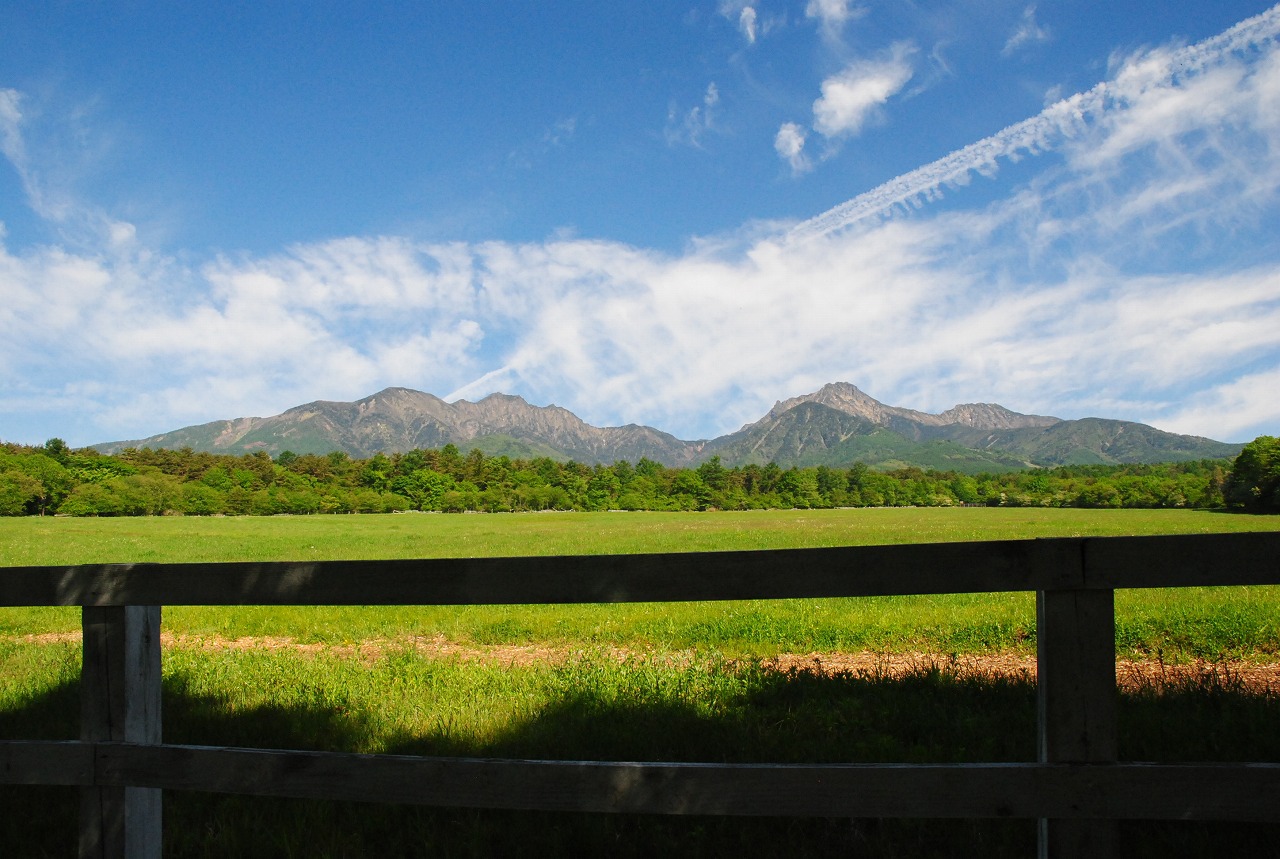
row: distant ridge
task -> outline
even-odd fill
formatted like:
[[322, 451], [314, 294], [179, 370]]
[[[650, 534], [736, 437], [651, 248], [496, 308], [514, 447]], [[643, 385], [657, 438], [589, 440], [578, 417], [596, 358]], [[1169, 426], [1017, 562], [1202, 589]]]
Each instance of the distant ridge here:
[[849, 383], [840, 382], [775, 404], [762, 418], [718, 439], [687, 441], [648, 426], [593, 427], [560, 406], [533, 406], [519, 396], [494, 393], [475, 403], [463, 399], [450, 404], [434, 395], [396, 386], [353, 402], [315, 401], [267, 418], [245, 417], [191, 426], [142, 439], [93, 445], [104, 453], [144, 447], [240, 454], [261, 450], [275, 456], [287, 450], [297, 454], [341, 451], [357, 458], [451, 445], [516, 458], [548, 457], [591, 464], [648, 459], [670, 466], [689, 466], [718, 455], [726, 466], [773, 462], [783, 467], [816, 465], [847, 466], [858, 460], [872, 467], [892, 468], [912, 465], [970, 473], [1067, 464], [1161, 462], [1235, 456], [1242, 445], [1164, 432], [1144, 424], [1094, 418], [1071, 420], [1017, 413], [994, 403], [961, 404], [936, 415], [883, 404]]
[[559, 406], [534, 407], [518, 396], [494, 393], [475, 403], [463, 399], [451, 404], [433, 395], [397, 386], [353, 402], [315, 401], [267, 418], [240, 418], [193, 426], [139, 440], [94, 445], [107, 454], [127, 447], [188, 448], [198, 451], [240, 453], [264, 450], [274, 456], [287, 449], [295, 453], [327, 453], [338, 449], [354, 457], [442, 447], [451, 443], [465, 450], [477, 447], [489, 454], [527, 457], [545, 456], [589, 462], [647, 458], [666, 463], [685, 463], [695, 457], [698, 446], [652, 428], [635, 425], [609, 428], [594, 428]]
[[961, 404], [937, 415], [886, 405], [869, 396], [852, 384], [839, 382], [825, 385], [818, 391], [776, 403], [762, 422], [778, 417], [801, 403], [809, 402], [823, 405], [844, 413], [865, 419], [882, 426], [902, 425], [943, 426], [958, 424], [981, 429], [1009, 429], [1031, 427], [1046, 427], [1061, 422], [1059, 418], [1016, 413], [996, 404]]

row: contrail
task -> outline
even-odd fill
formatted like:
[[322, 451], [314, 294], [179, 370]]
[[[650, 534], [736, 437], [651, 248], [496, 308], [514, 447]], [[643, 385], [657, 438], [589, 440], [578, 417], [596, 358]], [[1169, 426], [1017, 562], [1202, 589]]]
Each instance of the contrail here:
[[487, 372], [445, 396], [441, 399], [451, 403], [480, 391], [487, 393], [498, 389], [489, 385], [496, 379], [505, 374], [509, 375], [516, 369], [509, 365], [505, 365], [497, 369]]
[[[986, 138], [955, 151], [938, 160], [897, 177], [842, 204], [795, 226], [787, 236], [794, 241], [819, 237], [871, 218], [884, 217], [896, 206], [913, 206], [936, 197], [943, 186], [967, 183], [972, 172], [990, 173], [996, 170], [998, 159], [1019, 153], [1036, 154], [1048, 150], [1082, 130], [1090, 117], [1101, 113], [1122, 96], [1115, 81], [1105, 82], [1047, 107], [1044, 111]], [[1168, 53], [1161, 60], [1162, 72], [1149, 79], [1149, 84], [1177, 82], [1221, 61], [1230, 55], [1263, 46], [1280, 36], [1280, 4], [1209, 39]]]

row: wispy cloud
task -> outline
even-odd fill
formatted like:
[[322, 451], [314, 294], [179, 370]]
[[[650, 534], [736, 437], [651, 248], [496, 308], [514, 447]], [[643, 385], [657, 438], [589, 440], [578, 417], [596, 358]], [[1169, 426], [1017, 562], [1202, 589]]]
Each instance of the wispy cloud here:
[[1018, 24], [1007, 40], [1001, 52], [1002, 56], [1008, 56], [1027, 46], [1048, 41], [1051, 36], [1050, 31], [1038, 23], [1036, 19], [1036, 8], [1034, 4], [1026, 7]]
[[910, 80], [913, 70], [910, 58], [916, 49], [909, 42], [894, 43], [885, 56], [874, 59], [861, 60], [850, 63], [839, 73], [823, 81], [821, 88], [822, 95], [813, 105], [814, 129], [828, 138], [858, 135], [866, 123], [874, 117], [879, 109]]
[[701, 103], [683, 111], [674, 104], [669, 107], [666, 125], [664, 129], [664, 138], [669, 146], [688, 145], [700, 149], [704, 135], [715, 128], [715, 113], [720, 99], [719, 90], [715, 82], [710, 82], [704, 92]]
[[829, 41], [840, 41], [845, 24], [865, 15], [867, 10], [863, 7], [857, 5], [851, 0], [809, 0], [805, 10], [806, 17], [818, 21], [824, 38]]
[[750, 45], [755, 43], [757, 35], [757, 14], [755, 8], [748, 6], [741, 10], [739, 17], [739, 27], [745, 38]]
[[795, 123], [787, 122], [780, 127], [775, 138], [774, 146], [776, 151], [781, 158], [788, 163], [793, 175], [799, 175], [811, 169], [812, 165], [804, 150], [807, 134], [805, 129]]
[[507, 164], [520, 169], [532, 169], [536, 163], [547, 157], [550, 153], [572, 145], [577, 134], [579, 123], [578, 116], [568, 116], [557, 120], [545, 129], [537, 139], [529, 141], [510, 151], [507, 155]]
[[1189, 402], [1178, 404], [1162, 415], [1162, 425], [1171, 431], [1192, 434], [1203, 434], [1206, 427], [1213, 427], [1222, 437], [1245, 441], [1258, 433], [1263, 426], [1269, 435], [1280, 434], [1275, 406], [1275, 392], [1280, 389], [1280, 367], [1247, 374], [1247, 375], [1197, 393], [1191, 397]]
[[[1207, 68], [1227, 62], [1237, 53], [1270, 46], [1280, 33], [1280, 6], [1240, 23], [1214, 38], [1176, 50], [1155, 51], [1128, 61], [1112, 82], [1103, 82], [1089, 90], [1055, 102], [1039, 114], [894, 179], [798, 225], [792, 233], [797, 237], [838, 230], [868, 218], [877, 218], [936, 196], [944, 187], [968, 184], [974, 172], [989, 174], [998, 169], [999, 159], [1044, 152], [1082, 134], [1106, 109], [1127, 107], [1153, 87], [1177, 87], [1201, 74]], [[1137, 105], [1140, 110], [1147, 107], [1145, 100]], [[1120, 119], [1134, 114], [1118, 113]], [[1161, 134], [1167, 126], [1154, 129]]]
[[16, 171], [30, 208], [48, 223], [55, 225], [63, 240], [79, 246], [95, 246], [105, 241], [108, 247], [119, 249], [131, 245], [137, 231], [131, 223], [111, 218], [98, 207], [87, 205], [76, 198], [69, 181], [42, 167], [28, 142], [30, 120], [23, 110], [21, 93], [12, 89], [0, 89], [0, 151]]
[[[859, 135], [868, 124], [880, 118], [883, 106], [906, 85], [913, 75], [912, 57], [916, 48], [909, 42], [897, 42], [879, 56], [853, 61], [821, 83], [821, 96], [813, 103], [813, 130], [824, 137], [827, 145], [818, 160], [827, 159], [839, 151], [841, 140]], [[807, 131], [794, 121], [781, 124], [774, 141], [775, 151], [790, 167], [792, 175], [800, 175], [814, 168], [814, 158], [805, 152]]]
[[557, 147], [566, 145], [573, 140], [577, 130], [578, 120], [576, 116], [570, 116], [557, 121], [544, 133], [543, 140], [548, 146]]
[[755, 44], [758, 35], [759, 17], [756, 7], [748, 0], [722, 0], [718, 8], [719, 13], [737, 26], [745, 41], [749, 44]]
[[[351, 399], [393, 384], [475, 398], [497, 389], [567, 406], [598, 425], [643, 421], [691, 438], [732, 430], [779, 400], [836, 379], [851, 380], [882, 399], [936, 412], [962, 400], [996, 401], [1025, 412], [1134, 418], [1179, 431], [1238, 439], [1280, 425], [1275, 391], [1280, 370], [1280, 263], [1262, 256], [1247, 263], [1199, 252], [1229, 228], [1233, 241], [1273, 243], [1270, 229], [1280, 205], [1280, 14], [1268, 13], [1205, 44], [1124, 59], [1111, 81], [792, 229], [756, 226], [670, 254], [610, 241], [569, 238], [538, 242], [430, 243], [397, 236], [356, 237], [298, 245], [264, 256], [232, 255], [197, 264], [138, 248], [113, 254], [47, 245], [0, 252], [0, 409], [88, 415], [120, 438], [221, 417], [270, 413], [314, 398]], [[910, 217], [883, 217], [1009, 157], [1040, 152], [1042, 169], [992, 202], [913, 209]], [[805, 128], [781, 128], [774, 144], [783, 159], [803, 158]], [[5, 155], [23, 151], [22, 125], [0, 126]]]
[[0, 89], [0, 150], [22, 176], [27, 167], [26, 147], [20, 129], [22, 114], [20, 107], [21, 96], [18, 91], [11, 89]]

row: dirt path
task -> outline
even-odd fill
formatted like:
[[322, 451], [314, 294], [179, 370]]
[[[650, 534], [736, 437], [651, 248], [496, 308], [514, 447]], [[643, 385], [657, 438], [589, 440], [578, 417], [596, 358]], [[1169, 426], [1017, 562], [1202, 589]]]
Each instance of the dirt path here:
[[[377, 639], [340, 645], [299, 642], [290, 637], [251, 637], [231, 638], [161, 633], [163, 647], [214, 652], [231, 650], [290, 651], [303, 654], [358, 658], [372, 664], [388, 653], [409, 650], [429, 658], [492, 662], [516, 667], [563, 662], [589, 654], [624, 661], [647, 658], [645, 652], [619, 648], [584, 649], [541, 645], [508, 645], [480, 646], [453, 642], [440, 635]], [[943, 655], [920, 652], [890, 653], [866, 651], [860, 652], [785, 653], [760, 660], [767, 670], [811, 672], [831, 676], [842, 673], [881, 677], [900, 677], [924, 670], [939, 670], [962, 676], [1036, 678], [1035, 656], [1011, 653]], [[1155, 660], [1121, 659], [1117, 661], [1117, 683], [1126, 690], [1161, 689], [1193, 682], [1216, 682], [1228, 687], [1237, 685], [1255, 692], [1280, 691], [1280, 663], [1263, 664], [1232, 660], [1170, 664]], [[6, 637], [12, 641], [27, 643], [79, 643], [80, 632], [70, 632]]]

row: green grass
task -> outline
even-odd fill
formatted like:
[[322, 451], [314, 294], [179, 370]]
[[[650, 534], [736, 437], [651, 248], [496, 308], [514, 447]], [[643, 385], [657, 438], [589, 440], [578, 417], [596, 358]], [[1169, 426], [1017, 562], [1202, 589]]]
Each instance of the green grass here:
[[[924, 666], [907, 677], [784, 675], [711, 657], [676, 660], [651, 655], [622, 663], [591, 652], [566, 663], [522, 668], [435, 660], [393, 650], [372, 661], [282, 653], [175, 650], [166, 654], [163, 676], [166, 742], [384, 753], [559, 759], [814, 762], [1018, 761], [1035, 758], [1035, 686], [1028, 679], [967, 677]], [[1035, 821], [921, 821], [725, 819], [492, 812], [241, 798], [170, 791], [165, 796], [165, 856], [560, 855], [770, 856], [845, 853], [868, 856], [1027, 855], [1034, 851]], [[1209, 683], [1120, 696], [1120, 751], [1123, 758], [1149, 760], [1280, 760], [1280, 695], [1252, 695]], [[0, 736], [63, 739], [76, 736], [78, 654], [74, 645], [0, 646]], [[14, 856], [71, 854], [77, 804], [74, 790], [1, 788], [0, 840]], [[1274, 827], [1205, 824], [1123, 825], [1123, 856], [1274, 855]]]
[[[1191, 511], [1121, 511], [964, 508], [670, 514], [656, 513], [335, 516], [254, 518], [0, 519], [0, 565], [93, 563], [119, 561], [212, 561], [424, 557], [725, 550], [1060, 536], [1217, 532], [1280, 528], [1280, 517], [1246, 517]], [[707, 603], [493, 607], [166, 607], [166, 630], [203, 637], [288, 636], [304, 643], [349, 644], [367, 640], [441, 635], [456, 643], [479, 646], [544, 644], [559, 648], [618, 647], [644, 652], [697, 651], [734, 657], [808, 651], [881, 650], [957, 653], [1034, 649], [1034, 602], [1032, 594], [965, 594], [949, 596]], [[1159, 654], [1170, 661], [1220, 657], [1273, 659], [1280, 650], [1280, 587], [1121, 592], [1118, 596], [1118, 650], [1125, 654]], [[74, 608], [0, 609], [0, 636], [75, 631], [80, 623]]]
[[[752, 655], [819, 650], [920, 650], [943, 654], [1034, 648], [1034, 605], [1030, 594], [598, 606], [165, 608], [166, 630], [207, 637], [284, 636], [328, 645], [391, 639], [380, 655], [368, 661], [322, 652], [167, 649], [163, 661], [166, 742], [392, 753], [630, 760], [783, 761], [990, 761], [1035, 759], [1035, 687], [1026, 679], [961, 676], [926, 666], [905, 678], [793, 675], [764, 671]], [[1280, 517], [1241, 517], [1192, 512], [937, 509], [691, 514], [428, 515], [219, 519], [0, 519], [0, 565], [509, 555], [716, 550], [1056, 536], [1280, 530]], [[750, 820], [461, 811], [244, 798], [171, 792], [165, 798], [167, 856], [676, 855], [1022, 856], [1035, 851], [1034, 821]], [[1121, 696], [1121, 756], [1132, 759], [1280, 760], [1280, 694], [1249, 694], [1226, 681]], [[1280, 588], [1206, 588], [1117, 594], [1117, 649], [1123, 653], [1271, 659], [1280, 651]], [[0, 609], [0, 737], [64, 739], [77, 736], [79, 648], [75, 643], [27, 644], [13, 636], [79, 628], [75, 609]], [[55, 788], [0, 788], [0, 841], [12, 855], [66, 855], [74, 851], [75, 791]], [[1121, 834], [1124, 855], [1276, 855], [1275, 827], [1124, 824]], [[578, 653], [564, 661], [523, 666], [426, 658], [394, 642], [406, 635], [438, 635], [470, 645], [536, 644]], [[605, 651], [612, 646], [634, 653], [622, 663]]]
[[122, 518], [0, 517], [0, 566], [127, 562], [196, 562], [505, 556], [738, 550], [1029, 538], [1280, 530], [1280, 516], [1240, 516], [1201, 511], [966, 508], [887, 508], [849, 510], [653, 513], [430, 514], [274, 517], [126, 517]]

